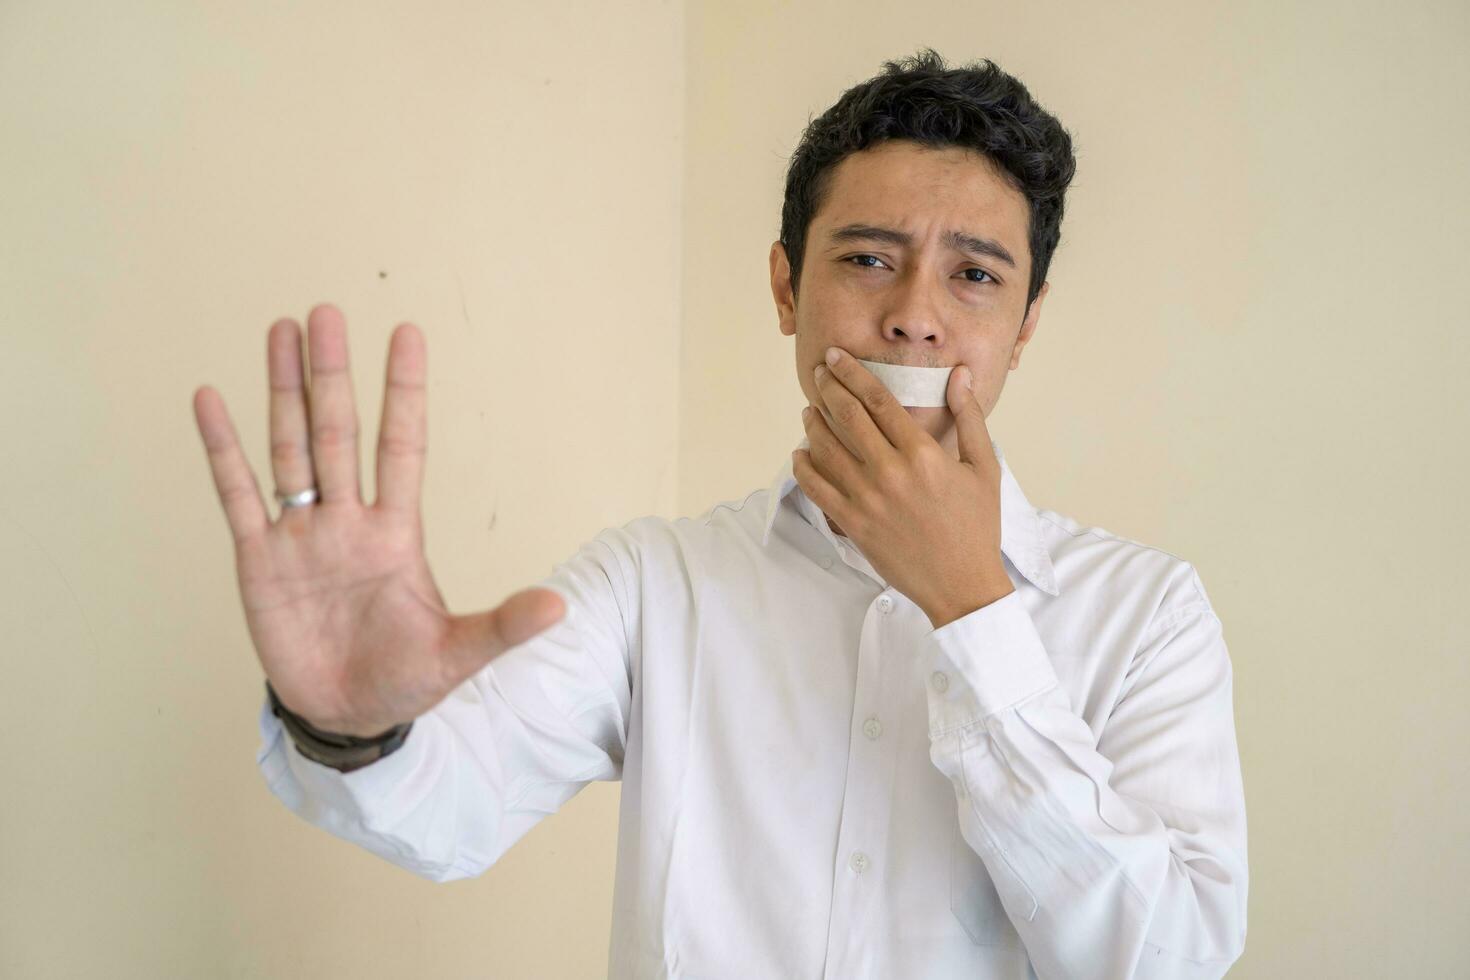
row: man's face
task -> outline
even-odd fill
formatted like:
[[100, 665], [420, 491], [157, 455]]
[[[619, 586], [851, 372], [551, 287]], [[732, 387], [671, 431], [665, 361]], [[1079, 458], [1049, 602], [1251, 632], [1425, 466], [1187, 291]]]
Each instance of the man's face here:
[[[1047, 287], [1044, 283], [1028, 313], [1025, 302], [1030, 273], [1027, 200], [980, 154], [958, 148], [932, 149], [897, 139], [845, 157], [832, 172], [828, 195], [808, 230], [798, 298], [792, 295], [789, 260], [779, 240], [770, 251], [772, 285], [782, 334], [794, 337], [798, 380], [809, 404], [819, 403], [813, 372], [829, 346], [839, 346], [855, 357], [881, 362], [926, 367], [968, 366], [987, 419], [999, 398], [1009, 371], [1018, 367], [1022, 349], [1034, 333]], [[947, 407], [905, 407], [906, 411], [955, 458], [959, 458], [953, 416]], [[951, 231], [997, 244], [1014, 260], [963, 251], [946, 238]], [[909, 236], [909, 243], [838, 234], [853, 225], [889, 229]]]

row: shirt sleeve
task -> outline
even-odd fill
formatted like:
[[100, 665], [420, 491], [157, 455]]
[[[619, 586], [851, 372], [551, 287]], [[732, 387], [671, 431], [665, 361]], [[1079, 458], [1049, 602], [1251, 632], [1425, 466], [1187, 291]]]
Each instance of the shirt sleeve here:
[[955, 787], [962, 838], [979, 854], [1041, 980], [1096, 978], [1220, 978], [1243, 951], [1246, 931], [1247, 870], [1245, 806], [1232, 709], [1232, 671], [1219, 620], [1205, 598], [1155, 619], [1133, 660], [1140, 673], [1113, 709], [1099, 740], [1074, 710], [1018, 592], [1013, 593], [927, 634], [924, 640], [932, 761]]
[[551, 814], [590, 781], [621, 779], [632, 699], [639, 602], [621, 559], [627, 537], [611, 529], [593, 538], [537, 584], [557, 591], [566, 602], [566, 616], [543, 632], [501, 654], [417, 720], [400, 749], [364, 767], [345, 773], [303, 757], [265, 699], [259, 717], [260, 745], [256, 761], [271, 793], [305, 821], [434, 882], [480, 875], [545, 816]]

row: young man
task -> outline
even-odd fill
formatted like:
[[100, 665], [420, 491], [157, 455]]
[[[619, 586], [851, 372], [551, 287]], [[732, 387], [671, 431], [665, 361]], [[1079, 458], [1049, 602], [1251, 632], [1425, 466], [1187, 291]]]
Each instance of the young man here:
[[[341, 314], [323, 305], [309, 317], [313, 412], [307, 422], [296, 324], [281, 321], [270, 336], [276, 476], [284, 513], [271, 525], [217, 396], [196, 394], [196, 411], [238, 548], [247, 622], [269, 681], [258, 762], [271, 791], [306, 820], [436, 882], [478, 875], [591, 780], [623, 780], [610, 977], [955, 978], [1221, 977], [1242, 952], [1246, 930], [1246, 820], [1232, 709], [1231, 666], [1219, 622], [1194, 567], [1177, 557], [1030, 505], [984, 422], [1037, 327], [1074, 162], [1068, 132], [993, 62], [952, 70], [928, 49], [852, 89], [809, 126], [791, 164], [770, 277], [782, 334], [793, 337], [798, 382], [810, 405], [802, 443], [766, 488], [678, 521], [646, 516], [598, 534], [538, 585], [477, 616], [449, 615], [423, 561], [418, 516], [424, 424], [422, 336], [411, 325], [394, 333], [379, 455], [379, 501], [365, 508], [356, 489], [356, 445], [331, 435], [354, 427]], [[943, 404], [911, 404], [877, 377], [884, 367], [943, 369]]]

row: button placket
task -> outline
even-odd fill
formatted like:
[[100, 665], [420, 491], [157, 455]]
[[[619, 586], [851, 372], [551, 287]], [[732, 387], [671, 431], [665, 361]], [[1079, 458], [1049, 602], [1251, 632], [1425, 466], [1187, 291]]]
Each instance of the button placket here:
[[[887, 697], [892, 685], [885, 683], [885, 672], [899, 669], [898, 662], [883, 649], [893, 628], [881, 618], [893, 608], [893, 596], [870, 596], [869, 604], [859, 632], [856, 683], [853, 693], [853, 719], [843, 811], [838, 831], [839, 862], [846, 865], [845, 886], [840, 884], [834, 894], [832, 917], [836, 936], [841, 936], [840, 923], [869, 915], [875, 900], [871, 883], [883, 876], [868, 848], [883, 854], [891, 818], [895, 761], [893, 739], [879, 716], [889, 710]], [[857, 554], [847, 556], [849, 563], [857, 559]]]

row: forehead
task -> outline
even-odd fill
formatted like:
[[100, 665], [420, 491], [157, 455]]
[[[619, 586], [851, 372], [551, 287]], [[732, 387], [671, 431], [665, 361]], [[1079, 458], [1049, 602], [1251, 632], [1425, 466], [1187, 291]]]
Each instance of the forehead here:
[[1017, 256], [1027, 252], [1029, 203], [996, 163], [977, 151], [957, 147], [934, 148], [908, 141], [895, 140], [846, 156], [831, 172], [823, 201], [812, 225], [828, 229], [854, 222], [927, 231], [931, 223], [937, 231], [948, 225], [996, 238]]

